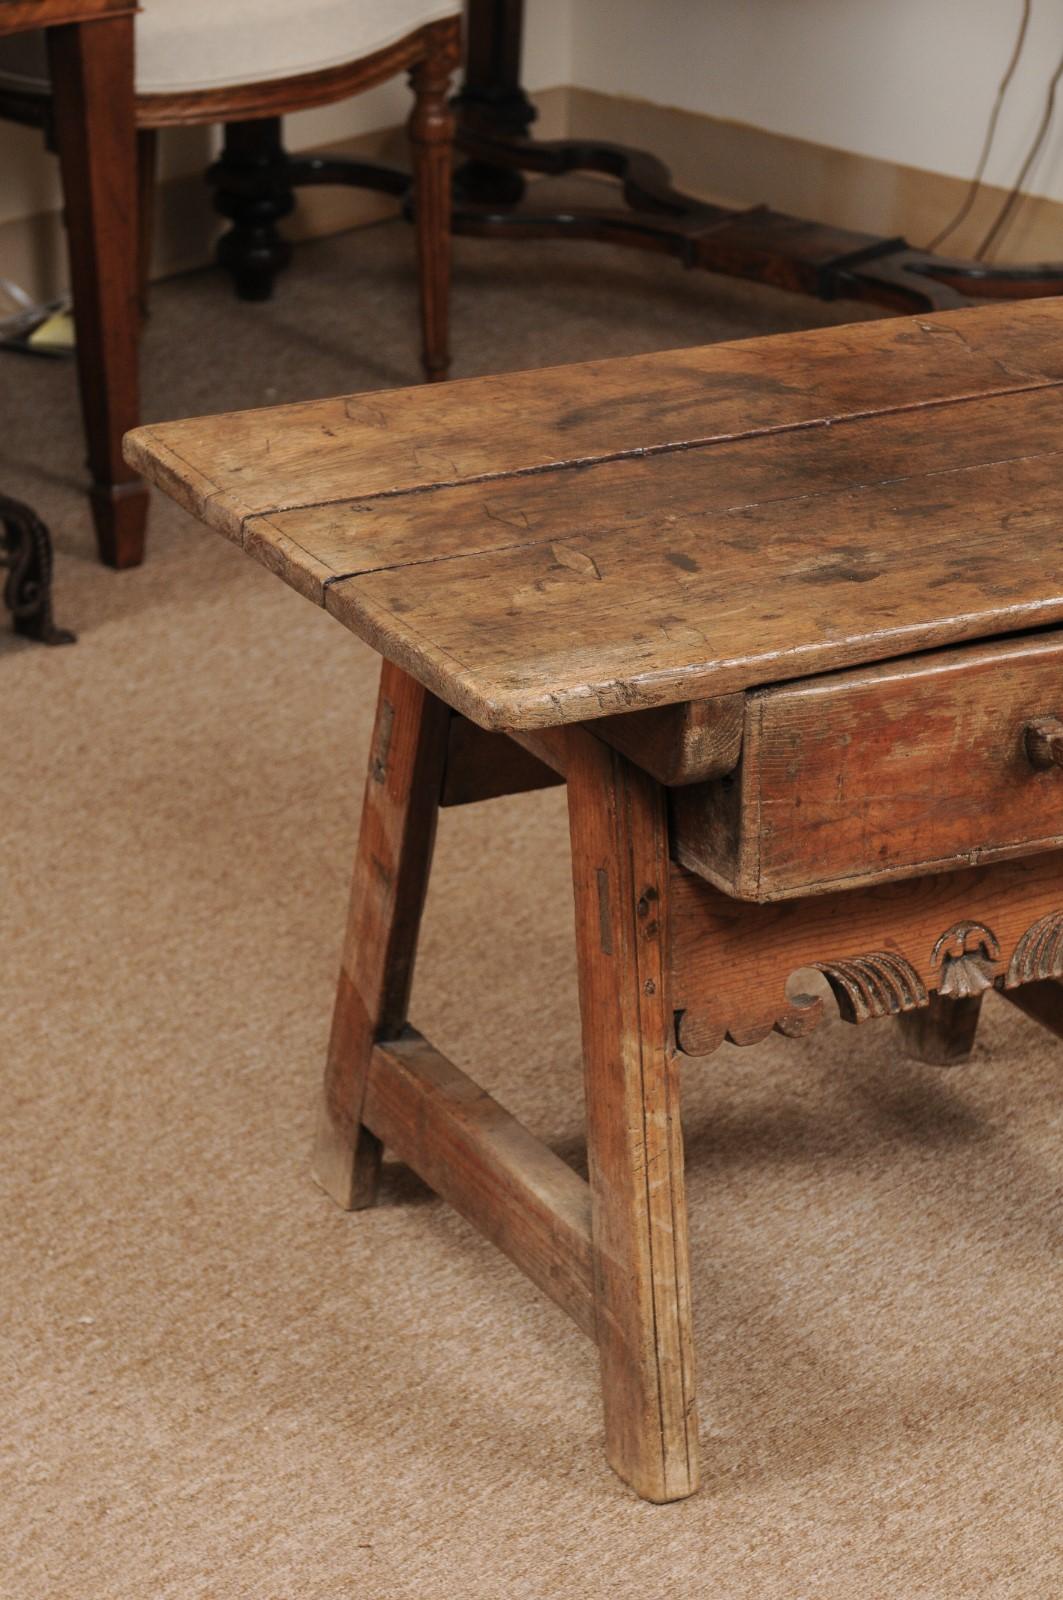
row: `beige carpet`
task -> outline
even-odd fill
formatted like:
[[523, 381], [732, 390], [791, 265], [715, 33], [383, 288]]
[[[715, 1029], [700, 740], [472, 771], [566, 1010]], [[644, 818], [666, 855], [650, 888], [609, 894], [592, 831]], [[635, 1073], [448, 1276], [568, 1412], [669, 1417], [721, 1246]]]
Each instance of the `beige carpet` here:
[[[306, 1160], [338, 951], [375, 679], [374, 659], [339, 626], [162, 500], [155, 501], [148, 566], [119, 576], [92, 563], [70, 367], [3, 358], [1, 484], [34, 500], [56, 530], [59, 619], [81, 632], [75, 648], [55, 652], [0, 636], [0, 901], [3, 1121], [0, 1407], [0, 1595], [7, 1600], [499, 1600], [505, 1597], [755, 1600], [1036, 1600], [1063, 1592], [1060, 1395], [1063, 1048], [993, 1001], [971, 1066], [945, 1075], [900, 1060], [889, 1029], [829, 1027], [809, 1040], [724, 1051], [686, 1072], [686, 1120], [706, 1489], [691, 1502], [659, 1509], [638, 1503], [603, 1465], [594, 1350], [519, 1274], [407, 1173], [393, 1166], [375, 1212], [341, 1215], [312, 1184]], [[581, 1109], [563, 796], [551, 791], [444, 816], [413, 1017], [561, 1153], [580, 1162]], [[415, 381], [408, 233], [391, 226], [303, 249], [272, 307], [236, 306], [212, 273], [159, 289], [147, 345], [148, 415], [156, 417]], [[466, 243], [459, 248], [455, 340], [459, 375], [841, 320], [852, 311], [751, 290], [603, 247]]]

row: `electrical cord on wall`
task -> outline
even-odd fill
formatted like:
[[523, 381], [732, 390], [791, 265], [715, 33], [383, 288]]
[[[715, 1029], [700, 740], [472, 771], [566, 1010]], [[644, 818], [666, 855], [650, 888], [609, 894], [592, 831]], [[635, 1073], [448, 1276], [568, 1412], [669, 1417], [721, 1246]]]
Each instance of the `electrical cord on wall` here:
[[1053, 120], [1057, 88], [1063, 75], [1063, 56], [1061, 56], [1050, 82], [1040, 124], [1013, 186], [980, 244], [975, 257], [981, 261], [1001, 238], [1014, 219], [1018, 205], [1023, 197], [1022, 190], [1025, 181], [1046, 140]]
[[954, 217], [926, 246], [927, 251], [935, 251], [956, 230], [969, 214], [981, 190], [986, 167], [994, 143], [1003, 102], [1023, 52], [1032, 10], [1032, 0], [1023, 0], [1022, 13], [1018, 32], [1011, 56], [998, 88], [986, 131], [978, 164], [964, 200]]

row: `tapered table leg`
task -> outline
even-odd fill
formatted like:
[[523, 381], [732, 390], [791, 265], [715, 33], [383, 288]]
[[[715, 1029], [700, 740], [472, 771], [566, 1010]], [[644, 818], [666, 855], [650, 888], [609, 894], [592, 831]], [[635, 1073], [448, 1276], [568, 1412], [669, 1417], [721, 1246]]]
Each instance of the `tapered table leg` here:
[[393, 664], [383, 664], [342, 961], [329, 1045], [315, 1152], [315, 1174], [322, 1187], [345, 1209], [357, 1209], [374, 1203], [381, 1154], [379, 1144], [360, 1119], [373, 1044], [397, 1037], [406, 1021], [416, 947], [431, 862], [446, 753], [450, 714], [448, 708]]
[[688, 1253], [677, 1056], [673, 1036], [668, 953], [668, 856], [665, 794], [656, 782], [581, 729], [568, 737], [568, 780], [584, 1059], [597, 1338], [600, 1356], [608, 1459], [618, 1474], [646, 1499], [668, 1502], [692, 1494], [698, 1485], [698, 1465]]
[[131, 567], [143, 560], [148, 489], [122, 458], [122, 435], [139, 422], [138, 346], [139, 342], [137, 168], [133, 65], [133, 17], [121, 16], [50, 29], [48, 35], [57, 143], [62, 172], [77, 339], [78, 369], [92, 487], [90, 492], [100, 557], [114, 567]]

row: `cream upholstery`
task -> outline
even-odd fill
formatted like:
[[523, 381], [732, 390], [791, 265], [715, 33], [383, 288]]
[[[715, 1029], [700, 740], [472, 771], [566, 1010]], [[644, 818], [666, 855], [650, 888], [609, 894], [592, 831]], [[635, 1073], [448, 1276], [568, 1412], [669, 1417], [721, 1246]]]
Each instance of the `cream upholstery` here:
[[[426, 23], [458, 13], [458, 0], [142, 0], [143, 9], [136, 19], [136, 81], [138, 94], [191, 92], [279, 79], [354, 62], [392, 44]], [[0, 39], [0, 85], [21, 89], [48, 87], [43, 33], [24, 33]]]

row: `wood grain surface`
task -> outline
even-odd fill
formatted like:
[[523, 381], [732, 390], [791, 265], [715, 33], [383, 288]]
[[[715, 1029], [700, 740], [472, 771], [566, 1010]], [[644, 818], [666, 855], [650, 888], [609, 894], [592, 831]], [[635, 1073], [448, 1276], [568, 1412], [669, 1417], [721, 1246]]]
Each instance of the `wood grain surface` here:
[[667, 827], [664, 790], [630, 762], [581, 729], [568, 732], [568, 791], [582, 1028], [596, 1307], [596, 1334], [601, 1365], [607, 1455], [613, 1468], [644, 1497], [661, 1502], [686, 1497], [697, 1488], [699, 1467], [679, 1076], [670, 989]]
[[563, 777], [505, 734], [487, 732], [458, 714], [451, 718], [441, 801], [441, 807], [451, 807], [558, 785]]
[[377, 1045], [370, 1060], [363, 1117], [378, 1139], [499, 1247], [593, 1339], [595, 1326], [591, 1250], [591, 1198], [588, 1183], [412, 1028], [400, 1038]]
[[957, 997], [995, 987], [1011, 995], [1019, 984], [1063, 976], [1063, 854], [1057, 853], [772, 904], [741, 903], [676, 865], [671, 883], [673, 1002], [680, 1015], [678, 1035], [681, 1048], [693, 1055], [709, 1054], [726, 1038], [741, 1045], [759, 1042], [774, 1029], [786, 1034], [806, 1034], [823, 1019], [823, 1002], [806, 980], [814, 968], [834, 986], [856, 967], [869, 999], [847, 1018], [859, 1021], [916, 1010], [953, 978], [975, 972], [977, 984], [948, 984]]
[[675, 848], [681, 862], [742, 899], [772, 900], [1058, 848], [1063, 842], [1063, 770], [1031, 760], [1027, 731], [1063, 707], [1063, 633], [1050, 634], [924, 655], [894, 664], [842, 672], [748, 695], [740, 771], [733, 780], [687, 789], [675, 799]]
[[744, 725], [746, 697], [741, 692], [729, 695], [597, 719], [594, 725], [594, 734], [621, 751], [666, 786], [687, 785], [732, 772], [739, 759]]
[[386, 394], [378, 394], [140, 429], [128, 440], [129, 458], [202, 519], [228, 535], [483, 727], [537, 728], [698, 698], [1063, 618], [1063, 477], [1060, 453], [1063, 305], [1045, 301], [856, 326]]
[[375, 1201], [381, 1152], [379, 1142], [363, 1121], [362, 1111], [371, 1054], [377, 1040], [397, 1037], [405, 1028], [419, 929], [432, 859], [451, 717], [446, 707], [410, 678], [385, 661], [382, 670], [338, 985], [335, 999], [315, 1143], [314, 1168], [317, 1181], [344, 1209], [362, 1209]]

